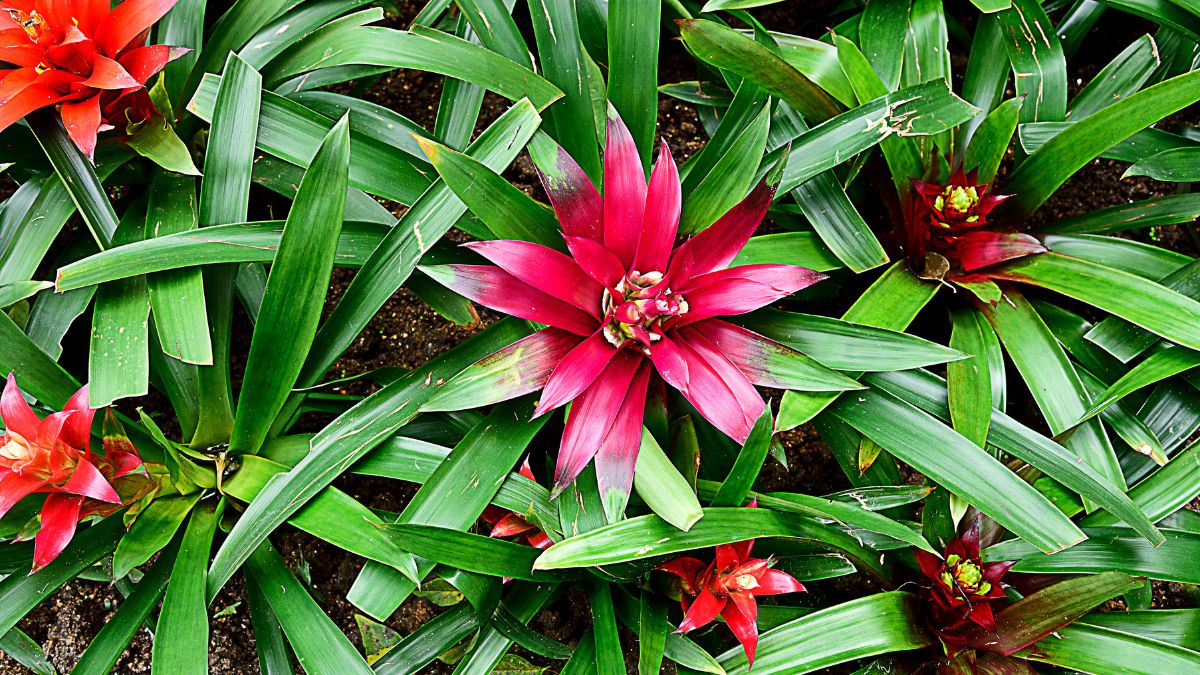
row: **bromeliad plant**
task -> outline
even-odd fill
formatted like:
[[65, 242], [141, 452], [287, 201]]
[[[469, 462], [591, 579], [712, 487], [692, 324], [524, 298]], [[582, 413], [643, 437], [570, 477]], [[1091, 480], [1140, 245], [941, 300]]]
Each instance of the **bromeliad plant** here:
[[[207, 663], [209, 606], [240, 573], [264, 671], [418, 673], [439, 656], [462, 672], [534, 669], [512, 646], [573, 672], [625, 673], [621, 625], [638, 637], [639, 672], [658, 672], [667, 658], [691, 672], [794, 673], [850, 662], [879, 670], [981, 672], [1197, 670], [1193, 616], [1152, 609], [1150, 580], [1195, 584], [1200, 528], [1183, 508], [1200, 490], [1188, 438], [1200, 425], [1192, 378], [1197, 329], [1193, 257], [1108, 234], [1183, 221], [1200, 212], [1189, 193], [1038, 225], [1037, 208], [1097, 155], [1138, 163], [1133, 171], [1162, 177], [1193, 141], [1150, 125], [1200, 98], [1191, 19], [1159, 7], [1079, 3], [1054, 26], [1033, 1], [981, 2], [969, 48], [939, 2], [878, 0], [843, 5], [816, 39], [770, 32], [736, 2], [528, 2], [528, 12], [491, 0], [427, 4], [406, 31], [376, 25], [384, 13], [366, 1], [239, 0], [221, 17], [204, 17], [208, 2], [7, 2], [3, 79], [1, 155], [20, 186], [0, 212], [0, 365], [46, 415], [31, 412], [14, 388], [3, 400], [0, 538], [22, 540], [0, 555], [0, 646], [40, 669], [19, 621], [74, 576], [114, 580], [127, 597], [74, 669], [106, 672], [148, 621], [154, 628], [153, 669], [184, 673]], [[338, 361], [401, 287], [476, 335], [416, 368], [344, 373]], [[362, 613], [363, 651], [338, 629], [271, 541], [285, 526], [307, 532], [365, 561], [347, 599]], [[678, 33], [704, 80], [660, 87], [696, 105], [709, 141], [680, 165], [656, 136], [660, 45]], [[1066, 59], [1099, 12], [1133, 10], [1167, 27], [1134, 43], [1066, 105]], [[784, 451], [786, 431], [805, 422], [821, 436], [854, 489], [816, 497], [812, 486], [765, 489], [768, 462], [821, 460]], [[366, 99], [397, 68], [445, 76], [431, 129]], [[131, 440], [91, 451], [91, 409], [141, 396], [154, 387], [170, 405], [120, 419]], [[536, 613], [565, 594], [586, 594], [593, 628], [567, 645], [530, 628]], [[360, 475], [420, 484], [400, 513], [380, 511], [340, 490]], [[454, 605], [399, 643], [378, 627], [415, 593]], [[549, 206], [500, 176], [526, 150], [539, 170]], [[883, 589], [846, 603], [831, 579], [862, 573]], [[1033, 420], [1005, 381], [1005, 352], [1033, 393]], [[951, 91], [950, 48], [970, 50], [962, 89]], [[485, 90], [513, 103], [479, 132]], [[938, 296], [951, 316], [948, 348], [938, 318], [914, 320]], [[333, 267], [355, 269], [352, 283], [331, 298]], [[507, 315], [482, 330], [472, 300]], [[342, 393], [360, 378], [378, 387], [366, 397]], [[92, 236], [64, 226], [77, 209]], [[1094, 609], [1122, 596], [1131, 613]], [[244, 355], [232, 348], [237, 330], [251, 336]], [[1003, 100], [1010, 71], [1018, 96]]]

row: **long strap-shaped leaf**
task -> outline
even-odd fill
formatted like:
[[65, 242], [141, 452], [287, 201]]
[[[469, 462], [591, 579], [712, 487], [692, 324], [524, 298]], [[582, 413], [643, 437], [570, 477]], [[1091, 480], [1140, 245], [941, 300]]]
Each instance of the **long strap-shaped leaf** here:
[[1096, 573], [1113, 570], [1150, 578], [1192, 584], [1200, 583], [1200, 567], [1195, 564], [1200, 555], [1200, 534], [1177, 530], [1165, 530], [1166, 540], [1156, 547], [1127, 528], [1115, 527], [1089, 527], [1084, 530], [1089, 539], [1074, 547], [1051, 555], [1035, 550], [1027, 541], [1009, 540], [985, 549], [984, 560], [1017, 560], [1014, 571], [1035, 573], [1058, 574]]
[[291, 208], [267, 282], [258, 321], [253, 334], [230, 440], [230, 450], [248, 454], [257, 452], [296, 382], [317, 329], [328, 288], [338, 238], [344, 215], [350, 148], [348, 118], [343, 118], [329, 133], [305, 175]]
[[118, 224], [117, 215], [91, 163], [78, 150], [59, 121], [50, 109], [32, 112], [26, 119], [54, 168], [100, 247], [104, 248], [108, 246], [116, 232]]
[[262, 543], [248, 560], [247, 571], [254, 579], [280, 623], [304, 671], [313, 675], [375, 675], [373, 671], [350, 641], [316, 603], [269, 543]]
[[[1045, 551], [1058, 551], [1072, 546], [1085, 538], [1075, 525], [1043, 496], [997, 460], [970, 441], [919, 410], [877, 389], [869, 389], [841, 398], [831, 409], [832, 413], [910, 465], [961, 497], [1014, 533]], [[963, 466], [969, 466], [971, 470], [964, 473]]]
[[160, 672], [203, 674], [207, 672], [209, 627], [205, 589], [206, 566], [218, 521], [223, 508], [209, 503], [194, 509], [183, 536], [172, 570], [155, 630], [152, 658], [153, 669]]
[[[1163, 536], [1153, 525], [1154, 520], [1141, 512], [1124, 492], [1058, 444], [1026, 427], [1001, 411], [993, 410], [988, 439], [988, 443], [1037, 468], [1074, 491], [1086, 496], [1134, 528], [1151, 542], [1160, 542]], [[920, 370], [869, 375], [863, 380], [944, 420], [950, 418], [945, 382], [933, 374]]]
[[310, 441], [310, 451], [300, 463], [288, 473], [272, 481], [253, 501], [228, 536], [212, 562], [209, 575], [209, 598], [213, 597], [264, 539], [359, 458], [391, 436], [396, 430], [416, 416], [421, 403], [439, 390], [441, 383], [470, 364], [520, 336], [515, 323], [503, 321], [439, 358], [413, 371], [359, 403], [327, 426]]
[[1070, 626], [1017, 654], [1021, 658], [1052, 664], [1072, 671], [1118, 673], [1125, 675], [1161, 675], [1165, 673], [1188, 673], [1200, 670], [1200, 652], [1195, 651], [1133, 634], [1082, 624]]

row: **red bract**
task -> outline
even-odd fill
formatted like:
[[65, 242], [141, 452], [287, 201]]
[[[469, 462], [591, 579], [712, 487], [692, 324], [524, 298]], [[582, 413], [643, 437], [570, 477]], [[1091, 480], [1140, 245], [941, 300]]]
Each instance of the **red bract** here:
[[946, 546], [943, 558], [917, 548], [915, 552], [922, 573], [931, 583], [925, 594], [926, 622], [942, 641], [947, 653], [951, 656], [972, 643], [973, 624], [989, 632], [996, 631], [992, 602], [1005, 597], [1000, 579], [1013, 566], [1016, 561], [982, 563], [980, 555], [979, 528], [976, 523]]
[[1011, 195], [993, 195], [989, 193], [989, 184], [978, 184], [976, 171], [965, 173], [959, 168], [945, 186], [914, 180], [913, 185], [916, 195], [910, 209], [906, 243], [911, 258], [922, 263], [927, 276], [953, 278], [966, 277], [972, 272], [1002, 262], [1047, 250], [1036, 238], [1025, 234], [986, 229], [989, 214]]
[[714, 317], [750, 312], [808, 286], [825, 276], [803, 267], [769, 264], [728, 267], [766, 214], [775, 188], [761, 181], [745, 199], [700, 233], [675, 247], [681, 207], [681, 187], [676, 166], [664, 142], [648, 186], [636, 148], [625, 125], [610, 107], [604, 163], [604, 196], [599, 193], [575, 161], [559, 148], [557, 166], [541, 177], [561, 224], [570, 255], [525, 241], [484, 241], [467, 245], [494, 265], [453, 265], [424, 269], [428, 274], [459, 293], [492, 309], [550, 326], [504, 350], [519, 372], [520, 385], [505, 393], [511, 397], [545, 388], [535, 414], [539, 416], [573, 401], [563, 437], [555, 475], [555, 494], [563, 490], [595, 456], [601, 496], [629, 493], [639, 446], [648, 387], [653, 374], [676, 388], [716, 427], [742, 444], [766, 405], [753, 386], [774, 381], [765, 365], [770, 354], [789, 348]]
[[74, 144], [91, 158], [99, 131], [114, 128], [124, 129], [128, 124], [147, 120], [155, 111], [144, 88], [149, 79], [186, 50], [160, 45], [145, 46], [148, 29], [171, 9], [177, 0], [127, 0], [111, 10], [109, 0], [8, 0], [0, 3], [0, 61], [15, 67], [0, 71], [0, 131], [39, 108], [61, 104], [61, 118]]
[[[520, 535], [520, 540], [532, 547], [543, 550], [551, 546], [553, 542], [541, 531], [519, 514], [490, 504], [483, 512], [481, 517], [492, 526], [490, 536], [496, 538], [505, 538]], [[527, 459], [523, 464], [519, 473], [532, 481], [536, 481]]]
[[682, 557], [661, 565], [657, 569], [678, 576], [682, 604], [685, 616], [677, 632], [687, 632], [711, 623], [718, 615], [722, 617], [741, 644], [752, 666], [758, 641], [756, 597], [804, 591], [803, 585], [787, 573], [770, 568], [771, 560], [749, 557], [754, 540], [717, 546], [714, 562], [707, 564], [693, 557]]
[[104, 435], [105, 456], [95, 455], [90, 448], [90, 434], [95, 411], [88, 406], [86, 386], [79, 390], [67, 403], [64, 410], [40, 420], [23, 398], [11, 373], [0, 400], [0, 413], [6, 430], [0, 436], [0, 518], [20, 500], [33, 493], [49, 493], [41, 512], [41, 527], [35, 538], [34, 570], [40, 569], [57, 557], [70, 541], [80, 520], [95, 515], [106, 515], [131, 500], [124, 499], [141, 480], [122, 480], [145, 472], [138, 453], [123, 435]]

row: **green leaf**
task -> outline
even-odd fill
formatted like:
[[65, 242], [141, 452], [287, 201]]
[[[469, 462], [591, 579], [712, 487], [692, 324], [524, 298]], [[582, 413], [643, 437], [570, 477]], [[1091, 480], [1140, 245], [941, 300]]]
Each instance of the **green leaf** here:
[[1153, 280], [1162, 282], [1165, 277], [1180, 270], [1193, 261], [1193, 257], [1150, 244], [1112, 236], [1082, 234], [1078, 235], [1051, 235], [1042, 236], [1043, 243], [1052, 251], [1115, 268]]
[[1193, 41], [1200, 41], [1200, 19], [1194, 10], [1190, 11], [1185, 3], [1167, 2], [1162, 2], [1155, 0], [1098, 0], [1101, 4], [1148, 20], [1158, 24], [1163, 27], [1180, 31]]
[[[1098, 346], [1122, 363], [1127, 363], [1141, 354], [1161, 340], [1155, 335], [1141, 329], [1124, 319], [1113, 317], [1107, 317], [1095, 325], [1085, 336], [1088, 341]], [[1160, 279], [1161, 285], [1171, 290], [1191, 298], [1200, 297], [1200, 263], [1193, 262]]]
[[210, 502], [193, 510], [181, 542], [171, 573], [154, 633], [152, 664], [154, 669], [174, 673], [206, 673], [208, 669], [208, 647], [209, 627], [206, 595], [206, 570], [214, 535], [223, 509], [223, 504], [215, 506]]
[[[206, 312], [203, 277], [199, 268], [155, 275], [146, 279], [159, 342], [167, 355], [189, 364], [212, 365], [213, 357]], [[150, 240], [167, 235], [193, 231], [197, 226], [195, 181], [187, 177], [159, 174], [155, 177], [148, 204], [145, 238]]]
[[[371, 194], [411, 205], [429, 187], [429, 178], [422, 174], [423, 162], [374, 137], [351, 130], [350, 184]], [[261, 113], [257, 126], [256, 144], [258, 148], [295, 165], [307, 167], [336, 121], [285, 97], [266, 91], [261, 91]], [[219, 123], [219, 112], [216, 108], [219, 88], [224, 80], [223, 76], [207, 75], [188, 106], [188, 110], [204, 120]], [[242, 122], [241, 132], [246, 135], [255, 130]], [[223, 223], [243, 221], [245, 216], [231, 220], [219, 221]], [[201, 225], [207, 224], [201, 209]], [[248, 145], [240, 152], [253, 151]]]
[[[849, 530], [863, 530], [881, 535], [933, 552], [932, 548], [922, 535], [903, 524], [864, 508], [858, 500], [866, 498], [859, 496], [842, 500], [785, 492], [749, 493], [750, 497], [758, 500], [760, 507], [780, 511], [800, 514], [838, 525]], [[698, 481], [699, 495], [709, 497], [717, 493], [720, 484], [709, 481]], [[859, 495], [860, 490], [850, 491], [850, 495]], [[922, 488], [927, 495], [929, 490]]]
[[[875, 389], [868, 389], [840, 399], [830, 410], [833, 414], [907, 463], [977, 508], [1017, 535], [1046, 551], [1062, 550], [1082, 540], [1083, 536], [1073, 523], [1047, 500], [1002, 464], [973, 443], [919, 410]], [[961, 471], [964, 464], [973, 468], [968, 474]], [[939, 443], [930, 445], [928, 438], [938, 437]]]
[[[858, 27], [860, 45], [862, 52], [888, 91], [898, 89], [905, 56], [905, 40], [908, 29], [908, 16], [911, 9], [911, 0], [867, 0]], [[839, 51], [843, 50], [839, 43]]]
[[[145, 277], [133, 277], [108, 284], [98, 289], [94, 304], [88, 358], [89, 404], [96, 407], [106, 406], [121, 398], [145, 395], [149, 387], [149, 358], [148, 329], [150, 304]], [[143, 204], [133, 204], [125, 213], [113, 239], [117, 245], [142, 239], [145, 214]]]
[[1069, 549], [1050, 555], [1037, 551], [1024, 541], [1009, 540], [988, 548], [984, 553], [984, 560], [1019, 560], [1013, 568], [1015, 572], [1058, 574], [1098, 573], [1110, 570], [1162, 580], [1193, 584], [1200, 583], [1200, 569], [1194, 564], [1200, 553], [1200, 535], [1179, 530], [1164, 530], [1165, 541], [1156, 547], [1127, 528], [1113, 527], [1089, 527], [1084, 530], [1088, 539]]
[[687, 481], [672, 464], [648, 429], [643, 428], [642, 439], [635, 468], [634, 487], [638, 494], [653, 512], [682, 531], [688, 531], [704, 514], [695, 493]]
[[[1137, 131], [1105, 149], [1099, 156], [1103, 158], [1126, 162], [1136, 162], [1167, 150], [1184, 147], [1196, 147], [1199, 143], [1183, 136], [1151, 127]], [[1073, 126], [1074, 122], [1039, 122], [1019, 125], [1018, 134], [1021, 147], [1026, 153], [1035, 152], [1060, 133]]]
[[[1128, 491], [1128, 496], [1151, 519], [1156, 521], [1175, 512], [1190, 502], [1200, 491], [1200, 471], [1195, 471], [1200, 459], [1200, 443], [1194, 443], [1151, 474]], [[1095, 512], [1081, 522], [1086, 525], [1118, 525], [1115, 515], [1106, 512]]]
[[416, 673], [440, 655], [475, 631], [479, 626], [479, 619], [468, 605], [463, 604], [439, 615], [422, 625], [374, 664], [375, 672], [379, 675], [395, 675]]
[[371, 620], [361, 615], [356, 614], [354, 618], [359, 630], [367, 663], [371, 666], [403, 639], [401, 635], [387, 626]]
[[476, 44], [424, 26], [414, 25], [408, 32], [385, 28], [348, 25], [339, 30], [325, 32], [317, 39], [308, 39], [271, 64], [273, 79], [279, 81], [321, 68], [325, 69], [348, 65], [371, 65], [384, 67], [417, 69], [440, 74], [473, 83], [513, 101], [528, 97], [540, 111], [561, 97], [562, 91], [525, 67]]
[[1020, 99], [1009, 99], [990, 112], [971, 137], [963, 159], [963, 167], [974, 168], [978, 171], [978, 181], [982, 183], [990, 183], [996, 175], [998, 169], [1008, 150], [1017, 127], [1020, 110]]
[[717, 658], [730, 675], [777, 675], [808, 672], [845, 662], [880, 654], [921, 648], [932, 644], [933, 638], [920, 627], [916, 598], [908, 593], [892, 592], [871, 595], [803, 616], [765, 633], [760, 637], [753, 669], [749, 667], [746, 656], [740, 647], [731, 649]]
[[1066, 60], [1058, 34], [1040, 3], [1035, 0], [1013, 0], [1012, 7], [995, 15], [1007, 38], [1004, 43], [1009, 55], [1015, 79], [1017, 99], [1023, 101], [1021, 108], [1021, 120], [1025, 122], [1038, 121], [1061, 121], [1066, 116], [1067, 88]]
[[[1083, 415], [1090, 398], [1078, 374], [1051, 332], [1024, 297], [1012, 289], [1006, 289], [1003, 301], [994, 306], [980, 302], [979, 309], [996, 332], [1017, 369], [1020, 373], [1053, 434], [1059, 436], [1072, 429]], [[1073, 429], [1062, 444], [1119, 488], [1125, 488], [1125, 480], [1115, 453], [1099, 421], [1093, 421]]]
[[670, 629], [667, 619], [667, 605], [651, 591], [643, 590], [640, 594], [640, 607], [638, 629], [639, 655], [638, 662], [638, 675], [658, 675], [661, 670], [667, 636]]
[[1099, 209], [1083, 215], [1056, 221], [1041, 229], [1046, 232], [1070, 233], [1075, 232], [1096, 234], [1113, 233], [1165, 225], [1190, 222], [1200, 215], [1200, 193], [1176, 194]]
[[[537, 655], [556, 660], [562, 660], [569, 659], [573, 653], [572, 649], [563, 643], [551, 639], [534, 630], [516, 618], [505, 606], [500, 605], [493, 616], [493, 626], [503, 635], [519, 646]], [[503, 662], [492, 672], [508, 672]], [[545, 670], [544, 666], [537, 671]]]
[[535, 242], [551, 248], [562, 248], [562, 241], [558, 223], [553, 211], [530, 197], [479, 161], [430, 140], [416, 136], [417, 141], [442, 179], [454, 193], [488, 228], [498, 239], [515, 239]]
[[1180, 148], [1160, 153], [1139, 161], [1127, 169], [1122, 178], [1134, 176], [1144, 176], [1157, 180], [1171, 182], [1193, 182], [1200, 181], [1200, 149], [1194, 148]]
[[[513, 641], [501, 631], [492, 626], [481, 631], [477, 638], [474, 648], [458, 666], [458, 672], [468, 675], [485, 675], [511, 668], [520, 675], [537, 675], [530, 672], [527, 663], [522, 659], [517, 660], [507, 657], [506, 653]], [[504, 603], [518, 622], [528, 622], [547, 602], [558, 585], [552, 584], [540, 584], [536, 585], [518, 582], [513, 584], [505, 598]]]
[[[359, 272], [317, 334], [298, 383], [300, 387], [313, 386], [332, 367], [341, 353], [351, 345], [368, 322], [408, 277], [424, 253], [443, 236], [467, 208], [445, 184], [438, 183], [430, 187], [386, 236]], [[528, 100], [516, 104], [479, 135], [467, 150], [467, 154], [494, 171], [502, 170], [514, 159], [537, 128], [540, 119]]]
[[79, 383], [55, 361], [50, 358], [29, 339], [5, 312], [0, 312], [0, 341], [5, 346], [0, 352], [0, 368], [4, 373], [15, 372], [22, 374], [21, 385], [22, 390], [48, 406], [60, 410], [79, 387]]
[[1064, 182], [1089, 162], [1117, 143], [1157, 121], [1200, 100], [1200, 72], [1193, 71], [1149, 87], [1111, 105], [1069, 126], [1036, 150], [1012, 172], [1005, 186], [1006, 191], [1015, 195], [1005, 206], [1019, 213], [1030, 213], [1047, 200]]
[[269, 544], [263, 542], [247, 561], [247, 572], [262, 591], [288, 639], [302, 668], [309, 673], [360, 673], [364, 675], [375, 674], [349, 640], [316, 603]]
[[1052, 253], [1022, 259], [1006, 265], [991, 276], [1026, 283], [1058, 292], [1111, 313], [1174, 342], [1192, 349], [1200, 349], [1200, 303], [1167, 287], [1131, 274], [1086, 261]]
[[754, 425], [731, 470], [709, 503], [713, 507], [728, 507], [741, 506], [749, 493], [761, 470], [769, 450], [774, 429], [771, 409], [768, 405]]
[[981, 447], [985, 447], [993, 408], [1003, 409], [1006, 385], [1003, 356], [996, 334], [978, 311], [962, 307], [952, 309], [950, 314], [952, 329], [950, 344], [952, 348], [971, 355], [969, 359], [951, 362], [947, 366], [947, 378], [950, 415], [954, 430]]
[[1163, 642], [1186, 648], [1200, 643], [1200, 609], [1167, 609], [1159, 610], [1113, 612], [1095, 611], [1079, 619], [1080, 624], [1108, 629]]
[[39, 110], [25, 116], [27, 124], [53, 166], [55, 171], [101, 249], [107, 247], [116, 233], [118, 225], [117, 215], [93, 166], [79, 151], [52, 110]]
[[1147, 34], [1136, 40], [1119, 54], [1094, 77], [1074, 98], [1069, 105], [1068, 115], [1071, 120], [1079, 120], [1121, 99], [1138, 91], [1161, 63], [1157, 46], [1153, 38]]
[[529, 0], [530, 16], [544, 77], [564, 92], [564, 99], [546, 110], [546, 122], [553, 135], [589, 176], [597, 179], [601, 176], [602, 168], [599, 152], [596, 109], [601, 102], [593, 102], [589, 85], [588, 55], [581, 42], [578, 12], [583, 10], [567, 0]]
[[[62, 292], [144, 274], [226, 263], [272, 263], [278, 251], [285, 221], [264, 221], [207, 227], [201, 232], [184, 232], [119, 246], [59, 268], [56, 289]], [[335, 266], [355, 268], [363, 265], [388, 232], [387, 227], [376, 223], [348, 222], [343, 224], [333, 256]]]
[[397, 523], [381, 525], [384, 535], [402, 549], [410, 551], [421, 558], [462, 570], [495, 577], [503, 577], [533, 581], [550, 581], [560, 579], [561, 575], [531, 571], [540, 550], [524, 544], [464, 532], [454, 529], [411, 523]]
[[625, 671], [625, 663], [622, 646], [620, 642], [617, 623], [610, 584], [593, 577], [588, 585], [589, 603], [593, 619], [593, 636], [595, 647], [596, 673], [617, 675]]
[[[984, 15], [979, 17], [972, 39], [961, 91], [963, 99], [989, 114], [1002, 101], [1010, 76], [1010, 63], [1005, 45], [1006, 35], [995, 15]], [[956, 151], [960, 157], [977, 129], [987, 119], [982, 115], [978, 115], [964, 124]]]
[[[1060, 445], [1022, 425], [1002, 412], [993, 410], [988, 440], [990, 444], [1039, 469], [1071, 489], [1088, 497], [1136, 529], [1152, 542], [1161, 541], [1162, 536], [1148, 519], [1123, 492]], [[943, 420], [949, 419], [945, 384], [935, 376], [924, 371], [907, 371], [877, 375], [869, 375], [865, 378], [872, 386], [876, 386], [927, 411]]]
[[788, 63], [814, 82], [846, 107], [853, 107], [857, 102], [854, 91], [838, 63], [837, 49], [824, 41], [796, 35], [771, 31], [769, 35], [778, 48], [779, 55]]
[[1057, 665], [1071, 670], [1087, 672], [1117, 672], [1133, 675], [1157, 675], [1167, 672], [1191, 672], [1200, 667], [1200, 653], [1135, 635], [1102, 628], [1078, 624], [1063, 629], [1056, 635], [1048, 637], [1016, 656], [1025, 659]]
[[[649, 164], [655, 133], [658, 109], [658, 64], [661, 3], [657, 0], [628, 0], [610, 5], [607, 27], [608, 35], [608, 99], [627, 125], [637, 147], [644, 166]], [[560, 134], [581, 134], [587, 131], [586, 126], [581, 129], [559, 129]]]
[[0, 582], [0, 636], [16, 626], [19, 621], [66, 583], [72, 580], [85, 569], [112, 552], [124, 530], [121, 517], [117, 514], [78, 531], [66, 549], [47, 566], [33, 574], [11, 574]]
[[337, 241], [344, 213], [350, 141], [347, 123], [345, 118], [330, 131], [306, 173], [288, 217], [270, 273], [247, 359], [246, 373], [240, 391], [230, 444], [231, 450], [245, 454], [257, 452], [298, 378], [321, 316], [329, 283]]
[[242, 47], [272, 19], [285, 10], [300, 4], [299, 0], [237, 0], [220, 18], [208, 32], [209, 36], [203, 48], [196, 58], [196, 65], [192, 70], [184, 91], [184, 99], [196, 90], [199, 79], [207, 73], [216, 72], [222, 65], [228, 63], [227, 58]]
[[[743, 81], [729, 105], [725, 109], [710, 139], [680, 167], [680, 176], [684, 202], [713, 169], [729, 152], [733, 145], [768, 106], [770, 95], [763, 89], [752, 82]], [[760, 158], [756, 158], [755, 169]]]
[[729, 146], [727, 152], [717, 160], [684, 202], [679, 227], [681, 235], [698, 232], [709, 226], [745, 197], [750, 188], [766, 145], [770, 122], [770, 107], [764, 106], [759, 113], [746, 127]]
[[788, 264], [797, 265], [821, 272], [842, 268], [843, 264], [828, 248], [814, 232], [787, 232], [752, 237], [731, 264], [733, 266], [756, 264]]
[[54, 284], [52, 282], [36, 281], [21, 281], [0, 285], [0, 308], [8, 308], [20, 301], [27, 299], [48, 288], [53, 288]]
[[709, 508], [704, 510], [704, 516], [688, 532], [683, 533], [657, 516], [651, 515], [632, 518], [598, 528], [559, 542], [542, 553], [535, 564], [535, 569], [561, 569], [612, 564], [650, 558], [754, 538], [775, 537], [794, 539], [844, 551], [857, 565], [873, 574], [883, 575], [878, 559], [850, 536], [801, 516], [762, 509], [732, 508]]
[[188, 148], [178, 136], [173, 126], [165, 119], [155, 116], [143, 124], [136, 133], [126, 140], [126, 144], [140, 155], [149, 159], [167, 171], [190, 176], [199, 176], [200, 172], [195, 166]]
[[31, 638], [19, 629], [13, 628], [5, 634], [0, 636], [0, 651], [7, 656], [37, 675], [56, 675], [57, 671], [47, 659], [43, 648]]
[[775, 94], [810, 120], [822, 122], [839, 114], [843, 108], [815, 83], [768, 49], [734, 30], [712, 21], [696, 19], [684, 19], [677, 22], [683, 42], [691, 52], [706, 63], [744, 78]]
[[146, 563], [152, 556], [169, 544], [202, 495], [197, 493], [189, 496], [171, 496], [157, 498], [141, 511], [129, 530], [122, 538], [116, 549], [113, 559], [113, 579], [122, 579], [134, 568]]
[[[396, 522], [401, 525], [412, 524], [464, 530], [475, 522], [547, 419], [543, 417], [530, 421], [533, 406], [530, 401], [520, 399], [499, 405], [462, 440], [411, 500]], [[347, 595], [351, 602], [374, 617], [389, 616], [415, 588], [415, 584], [390, 568], [368, 562]], [[419, 579], [434, 568], [431, 561], [418, 559]], [[466, 483], [474, 486], [465, 495], [462, 488]]]
[[1130, 394], [1138, 390], [1192, 369], [1200, 365], [1200, 353], [1188, 349], [1167, 347], [1151, 355], [1127, 372], [1096, 399], [1091, 407], [1080, 420], [1080, 423], [1092, 418]]
[[210, 566], [209, 579], [209, 597], [213, 597], [248, 556], [266, 537], [336, 478], [339, 473], [383, 441], [415, 416], [421, 403], [438, 390], [435, 381], [448, 378], [496, 348], [496, 342], [504, 343], [513, 339], [513, 322], [502, 321], [442, 356], [411, 372], [362, 401], [341, 415], [311, 439], [309, 453], [287, 474], [270, 482], [251, 504], [225, 540]]
[[965, 353], [905, 333], [846, 320], [768, 309], [764, 309], [736, 319], [738, 324], [785, 344], [812, 357], [828, 367], [843, 371], [878, 371], [907, 370], [967, 358]]

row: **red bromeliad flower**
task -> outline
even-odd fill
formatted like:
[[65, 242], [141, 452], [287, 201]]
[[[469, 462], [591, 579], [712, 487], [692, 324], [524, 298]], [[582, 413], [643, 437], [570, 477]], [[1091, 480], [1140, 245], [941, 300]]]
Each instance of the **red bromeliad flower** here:
[[572, 401], [555, 473], [556, 496], [595, 456], [600, 492], [606, 501], [629, 493], [641, 438], [644, 409], [651, 377], [658, 376], [677, 389], [716, 427], [742, 444], [766, 406], [753, 385], [780, 386], [780, 379], [767, 365], [774, 356], [792, 349], [715, 317], [750, 312], [824, 279], [824, 275], [799, 266], [763, 264], [729, 267], [768, 210], [776, 187], [764, 181], [708, 228], [675, 247], [681, 208], [681, 187], [676, 166], [664, 142], [648, 186], [637, 149], [625, 125], [610, 106], [604, 162], [604, 195], [599, 193], [575, 161], [559, 148], [557, 166], [542, 178], [561, 225], [570, 255], [526, 241], [483, 241], [466, 245], [495, 265], [452, 265], [422, 269], [449, 288], [489, 308], [550, 326], [488, 358], [512, 357], [521, 383], [505, 393], [508, 398], [545, 388], [534, 415], [542, 415]]
[[659, 566], [659, 570], [678, 576], [684, 619], [677, 631], [682, 633], [697, 629], [712, 622], [718, 615], [722, 617], [741, 644], [752, 666], [758, 641], [756, 597], [806, 591], [803, 585], [787, 573], [769, 568], [772, 560], [749, 557], [754, 540], [747, 540], [740, 543], [717, 545], [714, 562], [707, 564], [693, 557], [681, 557]]
[[73, 142], [86, 156], [93, 156], [98, 132], [144, 121], [156, 112], [145, 88], [146, 82], [172, 60], [188, 50], [160, 45], [145, 45], [148, 29], [171, 9], [177, 0], [128, 0], [111, 9], [109, 0], [0, 0], [0, 61], [15, 67], [0, 71], [0, 131], [39, 108], [61, 104], [61, 118]]
[[976, 170], [965, 174], [960, 167], [945, 186], [912, 180], [917, 199], [912, 200], [906, 237], [910, 258], [924, 265], [923, 277], [961, 279], [965, 282], [983, 279], [987, 275], [974, 275], [976, 271], [1008, 260], [1046, 251], [1039, 240], [1026, 234], [986, 229], [988, 214], [1011, 195], [989, 195], [989, 184], [978, 183]]
[[[489, 537], [498, 538], [505, 538], [520, 535], [520, 539], [530, 546], [542, 550], [550, 547], [553, 542], [541, 531], [520, 514], [492, 505], [487, 505], [481, 517], [492, 526]], [[519, 473], [532, 481], [536, 481], [526, 458]]]
[[982, 563], [980, 553], [980, 530], [977, 522], [946, 546], [944, 559], [917, 548], [915, 552], [922, 573], [933, 584], [927, 589], [926, 618], [929, 626], [940, 638], [948, 654], [952, 656], [973, 642], [971, 634], [976, 626], [993, 633], [996, 629], [992, 602], [1006, 597], [1000, 579], [1017, 561]]
[[120, 495], [136, 492], [143, 480], [124, 480], [146, 472], [134, 447], [122, 436], [105, 434], [105, 456], [94, 455], [90, 448], [90, 434], [95, 411], [88, 406], [86, 385], [67, 402], [65, 409], [40, 420], [22, 396], [11, 373], [0, 400], [0, 414], [6, 430], [0, 436], [0, 518], [20, 500], [33, 493], [49, 493], [41, 510], [41, 527], [35, 538], [34, 570], [40, 569], [57, 557], [70, 541], [80, 520], [95, 515], [107, 515], [129, 501]]

